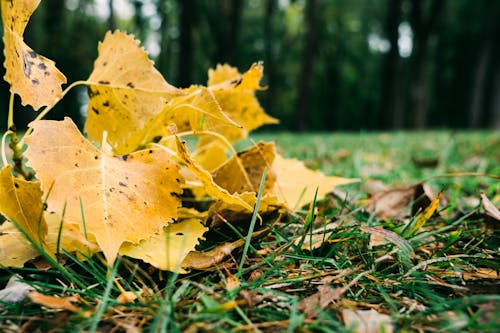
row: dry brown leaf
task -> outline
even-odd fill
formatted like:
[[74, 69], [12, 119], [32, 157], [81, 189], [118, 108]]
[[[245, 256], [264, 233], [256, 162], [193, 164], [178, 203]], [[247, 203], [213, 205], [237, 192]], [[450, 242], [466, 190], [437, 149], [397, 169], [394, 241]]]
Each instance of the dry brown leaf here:
[[70, 221], [77, 221], [82, 229], [82, 204], [87, 232], [94, 235], [109, 264], [113, 263], [121, 244], [126, 241], [136, 243], [158, 231], [175, 218], [177, 209], [180, 205], [181, 179], [177, 165], [171, 161], [169, 154], [161, 150], [140, 151], [121, 158], [110, 156], [98, 150], [83, 137], [70, 119], [66, 117], [65, 121], [37, 121], [30, 124], [34, 131], [26, 140], [28, 147], [25, 154], [28, 158], [28, 164], [36, 170], [37, 176], [41, 181], [44, 192], [50, 194], [47, 200], [48, 210], [61, 214], [67, 204], [65, 216]]
[[307, 318], [314, 318], [318, 315], [318, 310], [320, 311], [324, 309], [331, 303], [340, 298], [346, 290], [345, 288], [331, 288], [328, 284], [325, 284], [318, 286], [318, 292], [300, 301], [298, 305], [299, 310], [303, 311], [306, 314]]
[[495, 219], [500, 222], [500, 213], [499, 209], [494, 206], [492, 202], [488, 199], [484, 193], [481, 193], [481, 195], [483, 207], [487, 215]]
[[168, 84], [163, 77], [154, 67], [145, 50], [139, 46], [139, 41], [135, 40], [133, 36], [119, 31], [107, 33], [103, 41], [98, 46], [99, 55], [95, 62], [93, 71], [87, 81], [89, 85], [89, 93], [88, 116], [85, 126], [85, 130], [91, 140], [100, 143], [105, 130], [109, 133], [107, 139], [116, 154], [126, 154], [136, 150], [140, 146], [149, 142], [158, 133], [151, 133], [155, 128], [155, 120], [165, 107], [165, 102], [174, 97], [183, 94], [180, 90]]
[[295, 159], [286, 159], [277, 153], [272, 166], [277, 178], [274, 188], [274, 193], [278, 196], [279, 200], [290, 208], [299, 208], [312, 201], [314, 197], [316, 189], [318, 190], [317, 195], [317, 200], [322, 199], [325, 195], [329, 193], [337, 186], [356, 182], [359, 180], [331, 176], [327, 176], [320, 172], [309, 169], [300, 161]]
[[61, 84], [66, 83], [66, 78], [55, 66], [54, 62], [38, 54], [25, 44], [23, 38], [23, 34], [30, 17], [37, 7], [41, 0], [17, 0], [15, 1], [2, 1], [1, 5], [4, 36], [3, 35], [5, 60], [4, 65], [6, 72], [4, 78], [10, 85], [10, 91], [20, 96], [23, 105], [31, 105], [36, 111], [43, 106], [52, 105], [62, 94]]
[[43, 294], [36, 291], [32, 291], [27, 294], [29, 299], [33, 302], [42, 306], [50, 308], [50, 309], [65, 310], [72, 312], [79, 312], [82, 310], [73, 304], [73, 302], [78, 302], [78, 296], [61, 297], [57, 297]]
[[217, 184], [231, 193], [257, 192], [265, 169], [267, 170], [263, 193], [265, 194], [269, 192], [273, 189], [276, 180], [276, 176], [271, 168], [275, 157], [275, 147], [274, 143], [269, 143], [259, 142], [254, 146], [234, 156], [218, 168], [212, 172], [214, 176], [214, 180]]
[[375, 246], [384, 244], [386, 240], [387, 241], [394, 244], [400, 249], [409, 257], [414, 251], [411, 243], [394, 232], [383, 228], [384, 227], [373, 227], [361, 226], [360, 229], [362, 231], [370, 234], [370, 245]]
[[155, 234], [151, 237], [136, 244], [124, 243], [120, 249], [120, 254], [143, 260], [144, 261], [159, 269], [182, 273], [187, 273], [182, 269], [181, 264], [190, 251], [193, 251], [199, 240], [208, 229], [202, 225], [200, 219], [190, 218], [178, 222], [170, 224], [164, 228], [162, 232]]
[[244, 245], [245, 241], [246, 240], [240, 239], [234, 242], [226, 243], [220, 245], [213, 249], [209, 251], [204, 252], [198, 251], [191, 251], [184, 259], [181, 266], [186, 269], [190, 269], [203, 270], [209, 269], [220, 263], [226, 256], [230, 255], [232, 251]]
[[394, 329], [390, 315], [382, 314], [372, 309], [368, 310], [358, 310], [344, 309], [342, 311], [342, 315], [345, 326], [350, 329], [357, 333], [390, 333], [394, 332]]

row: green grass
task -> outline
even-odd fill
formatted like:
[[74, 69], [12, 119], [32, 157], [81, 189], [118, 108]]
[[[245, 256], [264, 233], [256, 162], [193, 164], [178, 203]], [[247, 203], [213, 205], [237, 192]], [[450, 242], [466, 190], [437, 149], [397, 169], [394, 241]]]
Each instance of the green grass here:
[[[252, 238], [251, 246], [235, 250], [230, 257], [208, 271], [196, 271], [186, 275], [157, 271], [138, 261], [122, 258], [109, 272], [98, 255], [83, 262], [68, 254], [63, 275], [61, 266], [41, 271], [29, 263], [20, 269], [0, 270], [0, 288], [11, 274], [17, 273], [42, 293], [59, 296], [78, 295], [81, 312], [74, 313], [46, 308], [28, 301], [0, 307], [0, 332], [34, 331], [95, 332], [132, 332], [131, 327], [144, 332], [228, 332], [240, 330], [246, 332], [349, 332], [342, 320], [342, 309], [370, 310], [390, 315], [395, 331], [494, 332], [500, 327], [500, 286], [498, 273], [500, 269], [498, 221], [487, 220], [478, 200], [481, 190], [498, 205], [500, 201], [500, 181], [486, 176], [437, 177], [452, 173], [474, 173], [500, 175], [500, 134], [484, 132], [416, 132], [391, 134], [345, 133], [292, 135], [284, 133], [254, 135], [254, 140], [276, 140], [279, 152], [305, 160], [307, 165], [330, 174], [360, 178], [362, 182], [341, 188], [348, 198], [339, 195], [317, 202], [313, 210], [299, 211], [295, 214], [277, 214], [266, 218], [267, 234]], [[376, 179], [393, 188], [413, 184], [431, 177], [436, 177], [426, 182], [435, 192], [443, 191], [449, 202], [415, 234], [402, 233], [408, 219], [380, 219], [365, 210], [364, 201], [368, 196], [367, 184]], [[324, 308], [305, 306], [303, 300], [316, 293], [322, 284], [340, 292]], [[360, 230], [362, 226], [381, 227], [397, 235], [396, 242], [378, 245], [371, 244], [369, 234]], [[208, 234], [204, 247], [212, 246], [222, 239], [237, 239], [236, 234], [229, 229], [225, 235]], [[138, 298], [134, 303], [121, 304], [116, 300], [121, 293], [118, 285], [137, 294]], [[316, 234], [322, 234], [323, 245], [312, 250], [311, 239]], [[248, 235], [250, 220], [242, 235]], [[239, 269], [244, 251], [244, 265]]]

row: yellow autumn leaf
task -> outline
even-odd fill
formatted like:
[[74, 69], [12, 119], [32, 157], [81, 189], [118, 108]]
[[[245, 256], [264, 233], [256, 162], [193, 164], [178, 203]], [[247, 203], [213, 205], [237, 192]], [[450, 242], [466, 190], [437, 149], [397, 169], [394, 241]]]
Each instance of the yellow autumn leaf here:
[[317, 188], [317, 200], [324, 198], [323, 197], [332, 191], [334, 187], [359, 181], [356, 179], [351, 179], [325, 175], [319, 171], [312, 170], [306, 167], [301, 161], [294, 159], [287, 159], [277, 154], [274, 160], [273, 169], [277, 177], [274, 189], [274, 192], [282, 202], [290, 208], [299, 208], [313, 200]]
[[[243, 210], [241, 206], [219, 200], [209, 207], [208, 214], [207, 225], [213, 228], [226, 223], [226, 220], [232, 224], [235, 224], [241, 221], [249, 222], [251, 218], [252, 212], [247, 210]], [[261, 216], [271, 213], [282, 207], [282, 204], [274, 194], [267, 194], [262, 196], [259, 205], [258, 214]], [[248, 203], [250, 206], [255, 207], [257, 198], [255, 192], [247, 192], [243, 193], [236, 193], [235, 196]]]
[[206, 170], [211, 172], [223, 164], [227, 159], [226, 152], [229, 148], [219, 140], [206, 139], [206, 136], [202, 135], [203, 136], [199, 136], [199, 140], [196, 149], [194, 153], [194, 158], [198, 164]]
[[99, 55], [95, 62], [93, 71], [87, 81], [89, 94], [88, 117], [85, 126], [85, 130], [91, 140], [100, 143], [104, 131], [108, 132], [108, 141], [116, 154], [128, 154], [151, 139], [151, 130], [155, 128], [155, 123], [159, 114], [164, 110], [167, 100], [184, 93], [167, 83], [163, 77], [154, 67], [146, 52], [132, 36], [119, 31], [107, 33], [104, 39], [98, 46]]
[[170, 224], [162, 229], [162, 231], [145, 240], [139, 242], [138, 244], [124, 243], [120, 249], [120, 254], [142, 260], [161, 270], [167, 270], [180, 273], [187, 273], [180, 265], [190, 251], [194, 250], [204, 232], [208, 230], [201, 222], [201, 220], [196, 218], [189, 218], [175, 223]]
[[50, 193], [47, 199], [47, 209], [60, 215], [67, 204], [65, 216], [69, 221], [74, 221], [83, 229], [81, 203], [87, 232], [94, 235], [109, 264], [114, 262], [119, 248], [123, 242], [136, 243], [156, 232], [175, 218], [177, 209], [180, 205], [181, 179], [177, 165], [171, 161], [169, 153], [153, 149], [134, 153], [120, 157], [109, 156], [96, 148], [82, 136], [72, 121], [67, 117], [64, 121], [35, 121], [29, 125], [35, 131], [24, 140], [28, 145], [25, 155], [28, 159], [28, 163], [36, 172], [45, 193]]
[[[209, 70], [209, 88], [213, 93], [223, 112], [236, 123], [242, 126], [242, 130], [222, 123], [212, 130], [223, 135], [231, 142], [247, 137], [249, 132], [265, 124], [275, 124], [280, 121], [266, 114], [260, 105], [255, 95], [255, 91], [261, 88], [259, 84], [263, 74], [263, 66], [260, 62], [253, 65], [247, 72], [242, 75], [227, 65], [218, 65], [215, 70]], [[221, 82], [224, 78], [226, 80]]]
[[32, 14], [40, 2], [40, 0], [17, 0], [15, 1], [2, 1], [1, 5], [2, 13], [4, 52], [5, 59], [4, 64], [6, 71], [4, 78], [10, 85], [10, 91], [20, 96], [23, 105], [30, 105], [36, 110], [44, 106], [53, 104], [62, 94], [61, 84], [66, 83], [66, 78], [55, 66], [54, 62], [38, 54], [25, 44], [23, 38], [24, 31], [29, 20]]
[[213, 198], [221, 200], [225, 202], [238, 205], [248, 210], [252, 211], [254, 209], [250, 205], [239, 197], [231, 194], [225, 189], [216, 184], [213, 179], [211, 174], [206, 170], [196, 163], [191, 157], [184, 143], [180, 141], [180, 139], [176, 136], [177, 149], [178, 157], [182, 162], [202, 183], [206, 193]]
[[271, 167], [275, 157], [275, 147], [274, 143], [269, 143], [259, 142], [254, 146], [234, 156], [218, 168], [212, 172], [214, 176], [214, 180], [217, 184], [231, 193], [257, 192], [265, 167], [268, 170], [264, 186], [264, 193], [268, 193], [274, 186], [276, 176]]
[[39, 253], [29, 242], [16, 227], [15, 225], [8, 221], [0, 225], [0, 266], [11, 267], [22, 267], [24, 263], [39, 256]]
[[185, 95], [171, 99], [166, 106], [161, 116], [164, 129], [171, 124], [175, 124], [178, 132], [194, 131], [195, 133], [200, 131], [213, 130], [221, 126], [226, 126], [234, 129], [238, 131], [243, 127], [232, 120], [222, 109], [216, 97], [211, 90], [204, 87], [195, 85], [183, 90]]
[[42, 217], [43, 208], [42, 197], [42, 193], [39, 182], [30, 182], [15, 178], [12, 175], [11, 166], [6, 166], [0, 172], [0, 213], [13, 223], [19, 228], [23, 230], [32, 241], [36, 242], [46, 249], [45, 238], [48, 230], [46, 221]]

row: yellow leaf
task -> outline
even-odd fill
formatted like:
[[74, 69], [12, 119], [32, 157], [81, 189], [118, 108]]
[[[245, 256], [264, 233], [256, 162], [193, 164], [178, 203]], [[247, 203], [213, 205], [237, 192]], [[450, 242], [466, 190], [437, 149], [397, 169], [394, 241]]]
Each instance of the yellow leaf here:
[[45, 221], [42, 217], [43, 208], [42, 197], [42, 193], [39, 182], [29, 182], [19, 179], [15, 179], [12, 175], [11, 170], [11, 166], [6, 166], [0, 172], [0, 213], [19, 227], [34, 241], [45, 247], [45, 238], [47, 234], [47, 225]]
[[276, 183], [274, 188], [274, 192], [282, 202], [290, 208], [299, 208], [307, 203], [312, 201], [314, 197], [316, 189], [318, 189], [317, 200], [321, 199], [333, 190], [337, 186], [357, 182], [357, 179], [353, 179], [330, 176], [325, 175], [319, 171], [315, 171], [305, 167], [303, 163], [295, 159], [286, 159], [277, 154], [274, 160], [273, 169], [277, 177]]
[[162, 232], [155, 234], [151, 237], [136, 244], [124, 243], [120, 249], [120, 254], [143, 260], [148, 263], [159, 269], [182, 273], [187, 273], [180, 265], [189, 252], [193, 250], [202, 236], [208, 229], [202, 225], [200, 219], [193, 218], [189, 218], [176, 223], [173, 223], [163, 228]]
[[55, 100], [61, 97], [62, 93], [61, 85], [66, 83], [66, 78], [55, 66], [54, 62], [38, 54], [25, 44], [23, 38], [23, 34], [30, 17], [39, 4], [40, 0], [18, 0], [14, 1], [2, 1], [1, 5], [4, 36], [3, 35], [6, 74], [4, 78], [10, 85], [10, 91], [19, 95], [23, 105], [31, 105], [36, 111], [43, 106], [54, 104]]
[[[253, 211], [243, 210], [241, 206], [219, 200], [209, 207], [208, 216], [209, 226], [213, 228], [228, 221], [232, 224], [235, 224], [239, 221], [245, 221], [245, 223], [249, 223]], [[279, 202], [276, 196], [271, 194], [267, 194], [262, 196], [260, 201], [258, 214], [262, 216], [275, 211], [283, 205]], [[252, 207], [255, 207], [256, 199], [256, 192], [246, 192], [244, 193], [237, 193], [233, 195], [244, 201]]]
[[276, 176], [271, 168], [275, 157], [275, 147], [274, 143], [269, 143], [259, 142], [254, 146], [245, 151], [234, 156], [218, 168], [212, 172], [214, 175], [214, 180], [217, 184], [231, 193], [257, 192], [265, 167], [268, 170], [264, 186], [263, 193], [267, 193], [273, 188], [276, 178]]
[[[253, 65], [246, 73], [242, 75], [227, 65], [219, 66], [214, 70], [209, 70], [209, 87], [212, 91], [223, 112], [235, 122], [243, 127], [243, 129], [236, 128], [222, 123], [213, 130], [225, 136], [228, 140], [232, 142], [246, 137], [249, 132], [265, 124], [277, 124], [278, 120], [266, 114], [260, 105], [255, 95], [255, 91], [261, 88], [259, 84], [263, 74], [263, 67], [261, 63]], [[220, 82], [225, 78], [226, 82]]]
[[109, 264], [113, 263], [121, 244], [126, 241], [136, 243], [156, 232], [176, 217], [176, 209], [180, 206], [181, 180], [177, 165], [170, 160], [170, 155], [162, 150], [141, 151], [120, 157], [109, 156], [97, 149], [84, 138], [70, 119], [66, 117], [65, 121], [35, 121], [29, 125], [35, 130], [26, 140], [28, 147], [25, 154], [28, 158], [28, 164], [36, 170], [37, 176], [41, 181], [44, 192], [51, 190], [47, 200], [48, 210], [60, 214], [67, 203], [65, 216], [68, 220], [78, 222], [79, 227], [83, 229], [81, 201], [87, 232], [94, 235]]
[[194, 158], [199, 165], [205, 169], [211, 172], [217, 168], [221, 165], [227, 160], [226, 153], [228, 149], [226, 145], [225, 145], [219, 140], [206, 139], [206, 136], [200, 136], [196, 149]]
[[418, 216], [415, 221], [410, 227], [408, 231], [404, 232], [404, 236], [408, 236], [412, 235], [418, 230], [433, 216], [436, 211], [441, 198], [441, 193], [434, 198], [426, 209], [420, 214]]
[[94, 70], [87, 81], [89, 85], [89, 93], [88, 116], [85, 126], [85, 130], [92, 141], [100, 142], [104, 131], [108, 131], [108, 141], [116, 154], [124, 154], [132, 152], [152, 139], [150, 132], [155, 126], [156, 119], [165, 107], [165, 102], [175, 96], [182, 94], [180, 90], [168, 84], [163, 77], [154, 67], [146, 52], [133, 37], [117, 30], [115, 33], [108, 32], [103, 41], [98, 47], [99, 55], [94, 64]]
[[176, 136], [177, 151], [181, 160], [186, 166], [203, 184], [206, 193], [213, 198], [221, 200], [225, 202], [238, 205], [250, 211], [254, 210], [251, 206], [239, 197], [233, 195], [226, 190], [215, 183], [210, 173], [198, 165], [191, 157], [184, 144]]
[[39, 252], [35, 250], [18, 229], [10, 222], [4, 222], [0, 227], [0, 265], [7, 267], [22, 267], [24, 263], [39, 256]]

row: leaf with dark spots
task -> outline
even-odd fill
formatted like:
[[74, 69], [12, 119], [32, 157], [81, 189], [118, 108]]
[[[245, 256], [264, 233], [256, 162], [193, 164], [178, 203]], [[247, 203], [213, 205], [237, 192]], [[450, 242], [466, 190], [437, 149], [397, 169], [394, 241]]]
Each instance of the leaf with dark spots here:
[[97, 108], [93, 107], [91, 108], [94, 113], [98, 115], [99, 115], [99, 112]]
[[135, 88], [134, 84], [132, 82], [128, 82], [126, 85], [128, 86], [126, 87], [133, 88], [131, 89]]
[[123, 161], [127, 161], [127, 160], [129, 156], [127, 153], [126, 155], [122, 155], [121, 158]]
[[[46, 70], [47, 69], [46, 65], [42, 62], [38, 64], [38, 68], [42, 70]], [[48, 74], [50, 73], [46, 72], [44, 72]]]
[[110, 103], [109, 105], [109, 101], [106, 101], [101, 104], [105, 107], [109, 107]]
[[126, 187], [128, 186], [124, 183], [120, 181], [118, 184], [121, 186]]
[[99, 80], [98, 83], [104, 85], [108, 85], [111, 83], [109, 81]]

